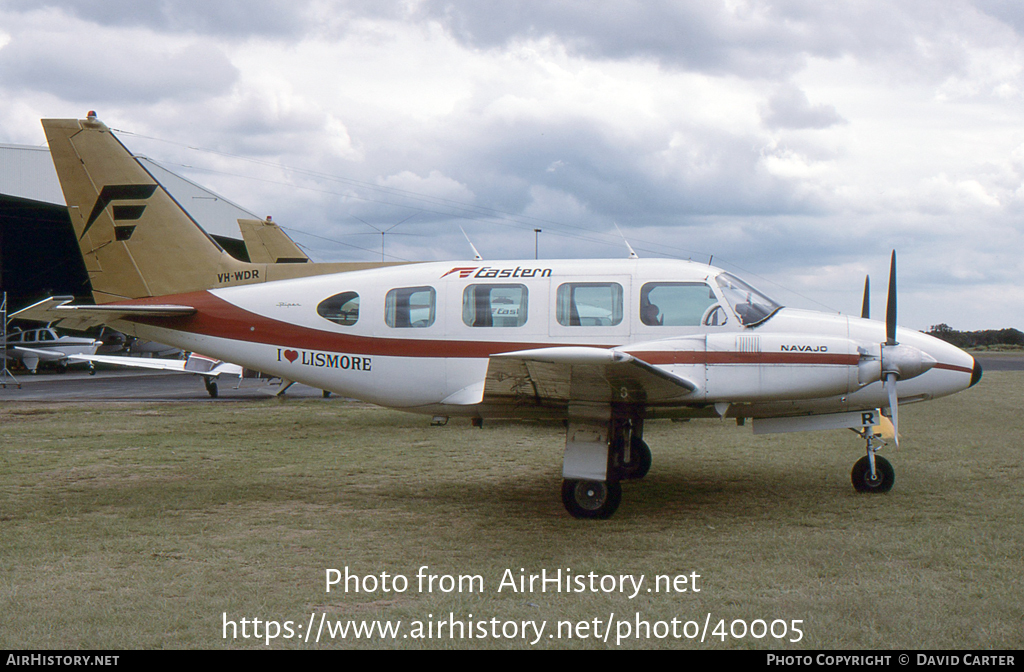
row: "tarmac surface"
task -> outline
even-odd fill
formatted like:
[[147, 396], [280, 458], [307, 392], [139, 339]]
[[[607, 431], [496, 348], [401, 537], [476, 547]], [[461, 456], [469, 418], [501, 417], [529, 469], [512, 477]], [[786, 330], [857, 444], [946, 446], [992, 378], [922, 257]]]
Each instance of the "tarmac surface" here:
[[[200, 375], [168, 372], [122, 370], [98, 370], [94, 376], [83, 370], [72, 369], [65, 373], [41, 369], [36, 375], [21, 370], [13, 372], [17, 382], [0, 381], [0, 401], [108, 402], [167, 401], [227, 402], [266, 398], [274, 395], [282, 389], [277, 378], [272, 383], [261, 379], [242, 379], [240, 385], [237, 377], [221, 376], [218, 381], [218, 399], [210, 398]], [[287, 390], [286, 395], [291, 398], [323, 397], [321, 390], [296, 383]]]
[[[37, 374], [20, 371], [13, 372], [16, 379], [16, 384], [6, 381], [6, 385], [0, 387], [0, 401], [107, 402], [170, 401], [224, 402], [260, 399], [275, 395], [281, 388], [279, 380], [243, 379], [239, 382], [237, 377], [221, 376], [218, 382], [218, 399], [211, 398], [205, 389], [202, 378], [198, 375], [167, 372], [101, 369], [93, 376], [85, 369], [77, 370], [73, 368], [66, 373], [43, 369]], [[1024, 353], [975, 354], [984, 371], [1024, 371]], [[308, 398], [323, 397], [322, 390], [294, 383], [285, 394], [292, 398]]]
[[974, 354], [975, 358], [982, 367], [983, 371], [1024, 371], [1024, 353], [994, 353], [992, 354]]

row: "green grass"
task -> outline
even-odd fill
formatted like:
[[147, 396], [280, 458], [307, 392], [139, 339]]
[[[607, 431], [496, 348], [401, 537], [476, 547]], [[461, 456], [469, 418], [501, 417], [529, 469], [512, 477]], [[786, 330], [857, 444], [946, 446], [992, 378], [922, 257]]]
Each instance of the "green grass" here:
[[[850, 470], [864, 444], [850, 431], [753, 437], [749, 428], [717, 421], [649, 422], [645, 437], [654, 450], [654, 468], [643, 482], [624, 484], [623, 505], [610, 521], [577, 521], [565, 514], [559, 495], [563, 431], [558, 423], [492, 423], [475, 430], [464, 420], [429, 428], [427, 418], [330, 400], [189, 404], [3, 405], [0, 416], [0, 649], [262, 647], [262, 641], [222, 639], [222, 615], [308, 623], [311, 613], [334, 619], [425, 619], [454, 613], [460, 619], [579, 621], [615, 618], [703, 620], [803, 620], [804, 639], [796, 646], [767, 639], [630, 640], [624, 645], [690, 648], [1020, 648], [1022, 641], [1024, 506], [1022, 373], [992, 371], [977, 387], [957, 396], [901, 409], [902, 449], [885, 451], [896, 467], [896, 486], [888, 495], [858, 495], [849, 483]], [[653, 576], [698, 573], [700, 593], [620, 595], [496, 592], [503, 572], [523, 568]], [[358, 574], [402, 574], [412, 581], [405, 594], [325, 592], [325, 569], [347, 567]], [[321, 643], [321, 647], [524, 647], [522, 640], [374, 640]], [[423, 564], [436, 574], [483, 576], [483, 593], [419, 593], [414, 578]], [[538, 646], [604, 648], [604, 641], [543, 639]], [[313, 647], [294, 640], [276, 640], [272, 647]]]

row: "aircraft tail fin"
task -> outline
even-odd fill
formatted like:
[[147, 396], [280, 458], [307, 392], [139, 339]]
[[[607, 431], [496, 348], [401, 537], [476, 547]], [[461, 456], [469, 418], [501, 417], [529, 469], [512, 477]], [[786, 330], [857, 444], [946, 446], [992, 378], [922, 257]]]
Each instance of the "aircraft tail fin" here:
[[258, 265], [248, 264], [232, 257], [212, 239], [100, 121], [92, 114], [86, 119], [47, 119], [42, 122], [97, 304], [129, 299], [189, 292], [227, 284], [245, 284], [262, 281]]

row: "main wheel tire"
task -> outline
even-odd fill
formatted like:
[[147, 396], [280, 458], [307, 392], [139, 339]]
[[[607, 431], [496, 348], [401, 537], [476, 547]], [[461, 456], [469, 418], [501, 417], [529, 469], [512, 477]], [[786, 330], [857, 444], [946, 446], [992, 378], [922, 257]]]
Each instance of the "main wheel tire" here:
[[219, 393], [217, 382], [209, 379], [206, 383], [206, 388], [210, 397], [216, 399]]
[[891, 490], [895, 479], [894, 470], [890, 462], [883, 457], [875, 455], [875, 478], [871, 477], [870, 459], [866, 455], [856, 462], [851, 473], [851, 478], [853, 485], [858, 492], [873, 493], [883, 493]]
[[621, 486], [618, 482], [577, 480], [567, 479], [563, 481], [562, 492], [563, 503], [566, 509], [573, 517], [581, 519], [607, 519], [616, 511], [621, 501]]

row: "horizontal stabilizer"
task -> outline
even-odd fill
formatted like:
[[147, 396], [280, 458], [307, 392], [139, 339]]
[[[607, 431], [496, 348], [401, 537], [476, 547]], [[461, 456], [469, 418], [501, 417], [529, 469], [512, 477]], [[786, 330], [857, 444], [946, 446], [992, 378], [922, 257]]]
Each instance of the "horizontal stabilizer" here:
[[120, 319], [135, 317], [178, 317], [196, 313], [196, 309], [190, 306], [174, 305], [117, 305], [113, 304], [69, 306], [74, 297], [63, 296], [46, 299], [12, 314], [10, 318], [51, 323], [61, 322], [62, 327], [75, 330], [84, 330], [96, 326], [107, 324]]
[[241, 366], [207, 358], [193, 353], [188, 360], [151, 358], [108, 355], [72, 355], [67, 358], [72, 361], [100, 363], [135, 368], [197, 374], [207, 377], [216, 377], [222, 374], [242, 376]]

